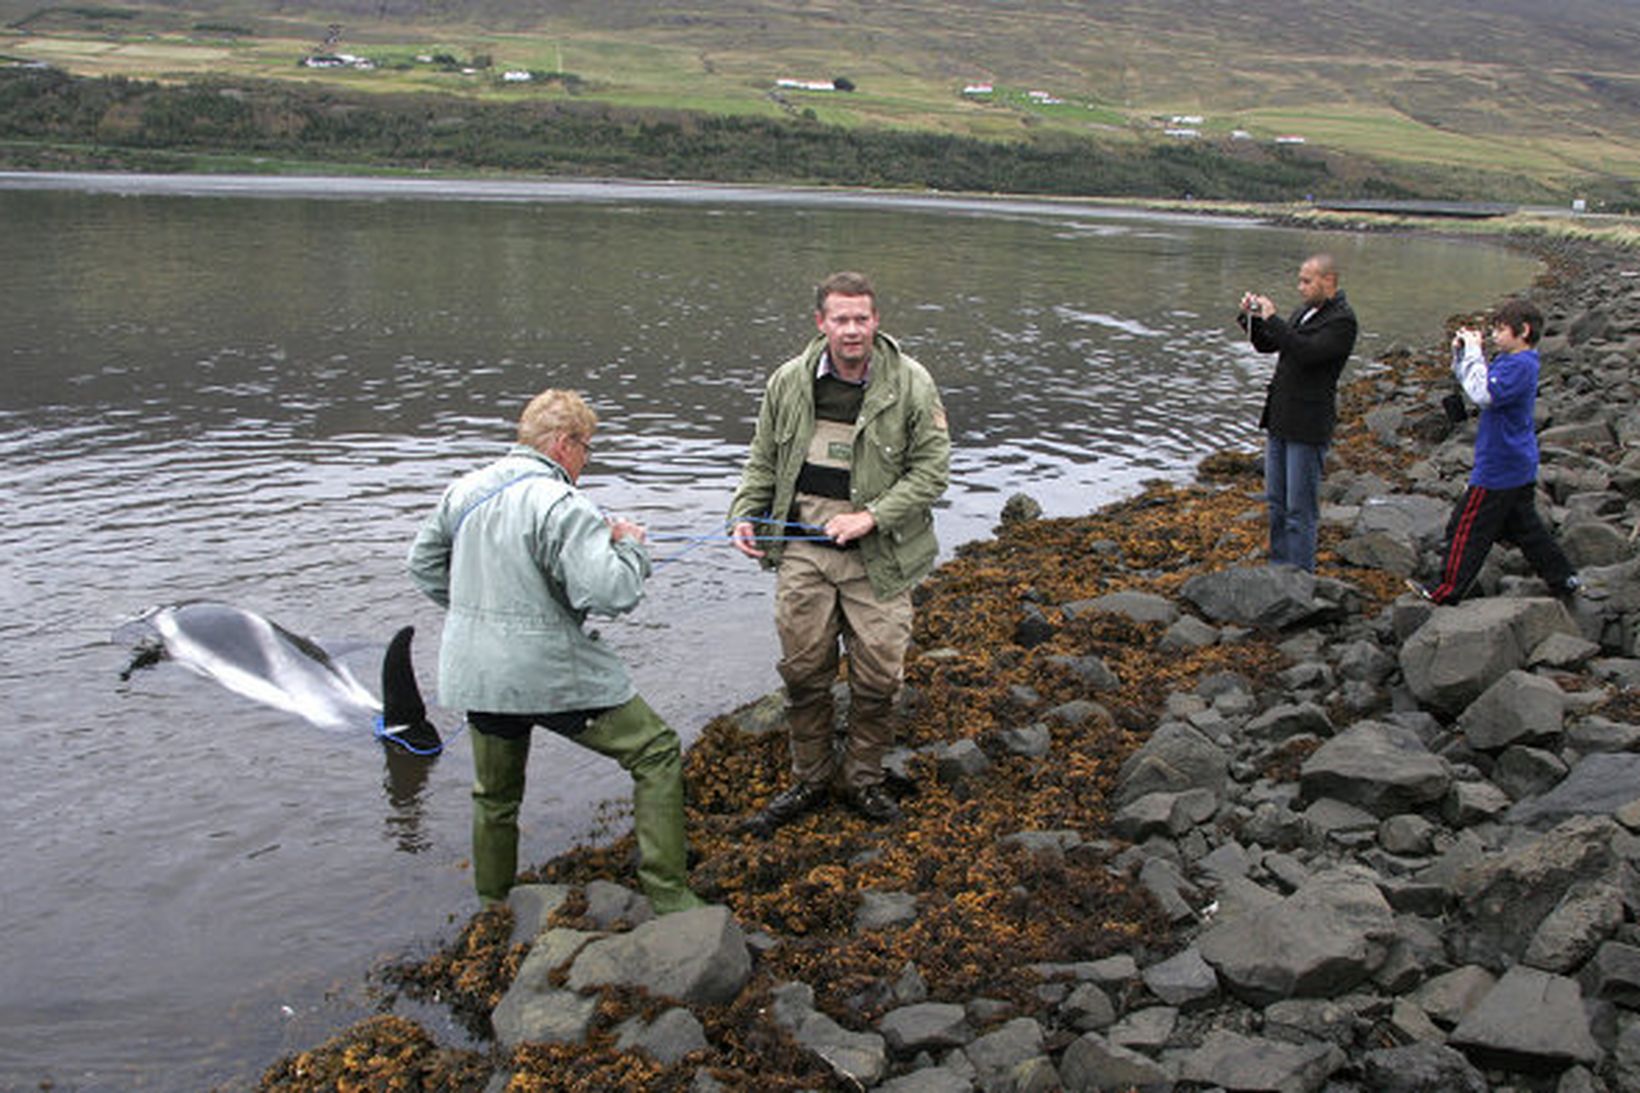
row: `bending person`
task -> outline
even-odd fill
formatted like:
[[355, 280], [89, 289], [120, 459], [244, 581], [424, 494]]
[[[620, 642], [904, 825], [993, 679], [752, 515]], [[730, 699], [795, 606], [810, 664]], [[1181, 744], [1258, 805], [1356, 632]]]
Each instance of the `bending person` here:
[[475, 771], [472, 839], [475, 888], [486, 905], [506, 899], [517, 869], [518, 824], [532, 730], [539, 725], [618, 762], [633, 778], [639, 883], [658, 915], [702, 905], [687, 886], [680, 746], [675, 732], [638, 696], [620, 660], [582, 626], [588, 614], [617, 615], [636, 607], [651, 567], [642, 526], [605, 517], [575, 486], [589, 458], [596, 416], [578, 394], [548, 389], [529, 402], [518, 423], [517, 444], [499, 459], [458, 479], [448, 489], [410, 548], [407, 565], [421, 591], [448, 610], [441, 642], [439, 692], [442, 704], [467, 711]]

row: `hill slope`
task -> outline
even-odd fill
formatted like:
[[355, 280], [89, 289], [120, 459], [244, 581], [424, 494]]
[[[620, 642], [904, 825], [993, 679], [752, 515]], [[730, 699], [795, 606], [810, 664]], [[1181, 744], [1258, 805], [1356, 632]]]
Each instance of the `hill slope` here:
[[[431, 50], [514, 69], [573, 72], [577, 97], [632, 107], [674, 106], [722, 114], [812, 116], [831, 125], [924, 129], [1000, 140], [1053, 131], [1121, 141], [1162, 141], [1163, 118], [1200, 115], [1199, 140], [1303, 138], [1308, 147], [1436, 171], [1508, 168], [1558, 191], [1596, 180], [1632, 187], [1640, 167], [1640, 0], [1565, 0], [1553, 6], [1516, 0], [1342, 0], [1301, 16], [1273, 0], [1226, 5], [1197, 0], [1119, 0], [1115, 3], [814, 0], [790, 4], [733, 0], [656, 7], [636, 0], [291, 0], [269, 6], [244, 0], [156, 0], [124, 7], [56, 8], [0, 0], [1, 52], [49, 61], [77, 71], [153, 76], [204, 71], [297, 77], [294, 61], [337, 24], [336, 48], [389, 59]], [[372, 76], [350, 72], [325, 78], [376, 89], [430, 89], [482, 95], [568, 95], [561, 86], [501, 87], [497, 81], [384, 67]], [[777, 79], [828, 80], [838, 75], [853, 81], [855, 94], [779, 90]], [[993, 83], [992, 95], [962, 95], [964, 85]]]

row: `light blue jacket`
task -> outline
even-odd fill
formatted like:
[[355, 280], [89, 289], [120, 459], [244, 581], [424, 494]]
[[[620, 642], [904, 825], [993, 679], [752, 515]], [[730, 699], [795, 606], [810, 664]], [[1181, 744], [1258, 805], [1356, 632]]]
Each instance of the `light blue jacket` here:
[[619, 706], [633, 697], [635, 690], [619, 658], [582, 627], [587, 614], [617, 615], [638, 605], [651, 566], [645, 547], [629, 539], [613, 542], [605, 518], [556, 463], [526, 445], [514, 445], [504, 457], [453, 482], [408, 551], [410, 577], [429, 598], [447, 608], [439, 659], [439, 701], [449, 708], [499, 713], [548, 713]]

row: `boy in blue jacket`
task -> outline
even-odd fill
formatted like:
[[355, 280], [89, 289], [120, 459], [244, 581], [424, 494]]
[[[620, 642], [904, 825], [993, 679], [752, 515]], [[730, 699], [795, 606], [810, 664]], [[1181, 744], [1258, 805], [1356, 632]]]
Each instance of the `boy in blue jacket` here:
[[1480, 330], [1460, 328], [1453, 341], [1453, 371], [1465, 394], [1480, 410], [1473, 465], [1467, 488], [1447, 525], [1445, 554], [1438, 582], [1431, 587], [1408, 581], [1416, 593], [1437, 604], [1458, 603], [1470, 589], [1493, 543], [1500, 539], [1514, 543], [1553, 594], [1561, 598], [1572, 596], [1581, 585], [1575, 570], [1538, 515], [1534, 498], [1539, 457], [1533, 414], [1541, 364], [1535, 347], [1544, 328], [1541, 312], [1527, 300], [1509, 299], [1496, 311], [1490, 335], [1499, 353], [1488, 363], [1482, 354]]

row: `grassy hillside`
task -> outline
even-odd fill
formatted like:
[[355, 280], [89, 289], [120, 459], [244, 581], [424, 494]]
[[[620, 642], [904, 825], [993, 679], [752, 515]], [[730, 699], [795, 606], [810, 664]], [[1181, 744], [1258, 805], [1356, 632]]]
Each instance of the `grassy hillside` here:
[[[813, 0], [789, 4], [722, 0], [657, 8], [637, 0], [284, 0], [176, 0], [55, 6], [0, 0], [0, 53], [83, 73], [173, 79], [209, 74], [321, 83], [364, 93], [432, 92], [493, 101], [589, 101], [634, 108], [677, 108], [753, 118], [808, 118], [844, 128], [907, 129], [1009, 141], [1057, 133], [1120, 145], [1192, 140], [1223, 147], [1300, 136], [1307, 154], [1338, 158], [1341, 174], [1371, 175], [1373, 162], [1395, 176], [1498, 169], [1547, 193], [1632, 190], [1640, 173], [1640, 0], [1563, 0], [1554, 6], [1520, 0], [1345, 0], [1307, 12], [1268, 0], [1230, 5], [1187, 0], [1112, 3]], [[372, 70], [299, 68], [298, 59], [323, 50], [373, 59]], [[780, 89], [779, 79], [830, 80], [841, 75], [855, 85], [852, 93]], [[1174, 115], [1200, 116], [1194, 139], [1163, 134]], [[508, 70], [533, 72], [530, 82], [505, 82]], [[975, 82], [994, 86], [990, 95], [963, 95]]]

